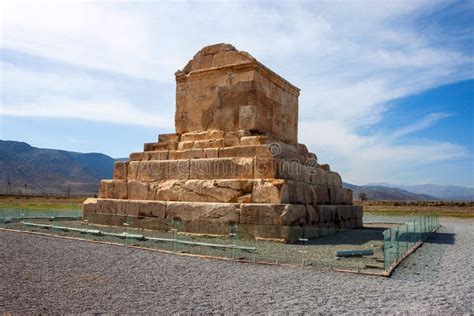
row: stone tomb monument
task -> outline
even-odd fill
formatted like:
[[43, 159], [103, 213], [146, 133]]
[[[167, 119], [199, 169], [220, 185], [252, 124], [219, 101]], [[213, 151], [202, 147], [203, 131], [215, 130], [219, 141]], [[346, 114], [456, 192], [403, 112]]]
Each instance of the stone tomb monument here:
[[305, 230], [312, 232], [310, 237], [316, 237], [318, 230], [309, 228], [349, 229], [362, 227], [362, 207], [352, 205], [352, 190], [342, 188], [341, 177], [326, 164], [318, 164], [315, 154], [309, 153], [306, 146], [297, 142], [299, 89], [266, 67], [249, 54], [225, 43], [202, 48], [183, 69], [176, 72], [176, 112], [175, 117], [176, 133], [159, 135], [158, 142], [144, 144], [144, 151], [130, 154], [128, 162], [115, 162], [113, 179], [101, 181], [98, 199], [87, 199], [83, 206], [84, 216], [95, 223], [121, 226], [125, 219], [132, 226], [151, 229], [167, 229], [167, 220], [178, 219], [182, 222], [181, 230], [193, 233], [229, 233], [222, 230], [235, 222], [241, 236], [264, 238], [289, 242], [297, 240]]

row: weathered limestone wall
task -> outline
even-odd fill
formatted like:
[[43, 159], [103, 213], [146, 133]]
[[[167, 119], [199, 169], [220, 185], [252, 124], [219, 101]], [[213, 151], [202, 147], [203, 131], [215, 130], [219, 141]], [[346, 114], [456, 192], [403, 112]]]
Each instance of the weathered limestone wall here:
[[291, 143], [297, 143], [298, 99], [300, 90], [268, 69], [246, 53], [237, 51], [230, 45], [216, 45], [199, 51], [183, 70], [176, 73], [176, 115], [175, 120], [177, 133], [184, 133], [192, 131], [206, 131], [212, 129], [227, 131], [247, 130], [268, 135], [280, 140]]

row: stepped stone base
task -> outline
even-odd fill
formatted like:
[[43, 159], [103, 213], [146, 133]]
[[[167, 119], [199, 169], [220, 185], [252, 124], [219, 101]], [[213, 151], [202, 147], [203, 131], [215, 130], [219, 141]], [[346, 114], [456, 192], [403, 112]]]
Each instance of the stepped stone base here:
[[170, 229], [171, 220], [179, 220], [182, 224], [180, 231], [184, 232], [204, 234], [228, 234], [230, 230], [230, 224], [237, 224], [239, 236], [243, 238], [259, 238], [270, 239], [285, 242], [294, 242], [303, 236], [310, 238], [329, 233], [338, 229], [352, 229], [362, 227], [362, 207], [350, 205], [316, 205], [318, 206], [295, 204], [261, 203], [222, 203], [134, 200], [91, 198], [84, 203], [84, 217], [92, 223], [115, 226], [122, 226], [125, 221], [133, 227], [147, 229], [157, 229], [166, 230]]
[[144, 144], [143, 152], [130, 153], [128, 161], [115, 162], [113, 179], [101, 181], [98, 199], [88, 199], [84, 204], [84, 215], [90, 222], [121, 226], [125, 220], [132, 226], [153, 229], [168, 229], [171, 222], [181, 220], [180, 230], [192, 233], [229, 233], [230, 224], [237, 224], [239, 236], [273, 239], [292, 242], [302, 237], [314, 237], [338, 229], [362, 228], [362, 208], [353, 204], [351, 190], [343, 188], [341, 176], [330, 169], [329, 165], [319, 163], [316, 154], [309, 152], [306, 146], [298, 142], [298, 105], [299, 89], [263, 65], [249, 54], [227, 44], [218, 44], [202, 48], [183, 69], [176, 72], [176, 94], [175, 133], [159, 135], [157, 141]]

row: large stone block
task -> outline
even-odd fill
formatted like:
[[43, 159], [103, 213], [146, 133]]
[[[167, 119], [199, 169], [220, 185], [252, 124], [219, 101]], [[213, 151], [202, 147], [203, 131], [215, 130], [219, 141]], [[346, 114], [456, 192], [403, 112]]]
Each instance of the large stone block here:
[[256, 179], [269, 179], [273, 178], [280, 179], [285, 179], [308, 183], [311, 183], [311, 175], [307, 167], [296, 160], [291, 160], [283, 159], [276, 157], [267, 157], [257, 156], [255, 159], [255, 168], [254, 175]]
[[312, 205], [306, 205], [306, 221], [308, 225], [313, 226], [317, 226], [319, 223], [319, 215]]
[[155, 197], [155, 192], [151, 190], [150, 185], [149, 183], [135, 180], [128, 180], [127, 183], [128, 198], [134, 200], [153, 200]]
[[353, 193], [351, 189], [343, 189], [343, 199], [342, 204], [347, 205], [352, 205], [353, 203]]
[[337, 219], [344, 221], [348, 221], [348, 220], [352, 219], [352, 213], [351, 206], [342, 205], [338, 205], [337, 208]]
[[113, 180], [126, 180], [127, 178], [127, 176], [128, 162], [124, 161], [117, 161], [114, 164]]
[[129, 155], [129, 161], [141, 161], [145, 159], [143, 159], [144, 153], [145, 152], [134, 152]]
[[330, 204], [334, 205], [338, 205], [343, 204], [345, 195], [345, 189], [344, 189], [337, 187], [329, 187], [329, 192]]
[[158, 201], [131, 200], [109, 199], [97, 199], [96, 203], [97, 213], [104, 214], [110, 214], [128, 216], [140, 216], [153, 217], [163, 219], [165, 218], [166, 203]]
[[253, 187], [252, 196], [252, 203], [283, 203], [289, 200], [288, 194], [288, 190], [281, 189], [287, 184], [284, 180], [278, 180], [264, 180], [256, 181]]
[[352, 218], [362, 219], [363, 215], [363, 207], [360, 205], [351, 205]]
[[189, 178], [189, 172], [190, 160], [169, 160], [167, 161], [150, 161], [130, 162], [128, 168], [128, 180], [149, 181], [157, 181], [171, 179], [177, 179], [184, 180]]
[[315, 210], [317, 213], [319, 218], [319, 222], [322, 223], [331, 223], [335, 221], [337, 210], [337, 206], [335, 205], [317, 205], [316, 207], [315, 205]]
[[298, 181], [288, 180], [287, 182], [288, 188], [288, 192], [289, 196], [288, 199], [290, 203], [301, 204], [309, 204], [307, 203], [306, 203], [305, 184], [303, 183]]
[[142, 158], [141, 160], [145, 161], [154, 160], [167, 160], [169, 157], [169, 151], [167, 150], [163, 150], [161, 151], [148, 151], [143, 153]]
[[[138, 207], [138, 216], [153, 217], [157, 218], [164, 219], [166, 214], [166, 203], [157, 201], [129, 201], [129, 208], [136, 207], [134, 208]], [[127, 212], [127, 215], [131, 215], [130, 212]], [[132, 212], [135, 213], [135, 211]]]
[[328, 187], [329, 186], [341, 188], [342, 186], [342, 180], [339, 174], [335, 172], [329, 171], [330, 172], [326, 172], [326, 178]]
[[125, 199], [127, 199], [127, 181], [125, 180], [101, 180], [100, 184], [99, 195], [100, 198]]
[[182, 151], [183, 150], [193, 149], [194, 147], [195, 141], [182, 141], [178, 144], [177, 149]]
[[217, 158], [215, 159], [206, 159], [192, 160], [190, 168], [190, 179], [253, 179], [253, 158]]
[[280, 219], [280, 225], [288, 226], [299, 225], [304, 226], [306, 223], [306, 209], [305, 205], [291, 204], [287, 204], [283, 213], [281, 214]]
[[267, 144], [271, 141], [268, 137], [264, 136], [248, 136], [246, 137], [241, 137], [240, 142], [241, 146], [259, 146]]
[[179, 142], [180, 140], [180, 135], [175, 133], [171, 133], [173, 134], [160, 134], [158, 138], [158, 139], [160, 143], [167, 142]]
[[257, 107], [254, 105], [244, 105], [239, 107], [239, 127], [243, 129], [250, 129], [254, 128], [257, 124], [256, 125], [257, 115]]
[[304, 225], [306, 221], [306, 209], [304, 205], [284, 204], [241, 204], [241, 215], [240, 222], [243, 224], [270, 225], [282, 225], [286, 226], [297, 225]]
[[220, 130], [211, 130], [207, 131], [197, 132], [192, 132], [186, 133], [182, 135], [181, 141], [195, 141], [215, 139], [219, 139], [224, 138], [224, 131]]
[[237, 202], [238, 198], [247, 193], [252, 191], [252, 182], [245, 180], [187, 180], [183, 187], [179, 192], [179, 200], [184, 201], [194, 201], [197, 197], [197, 201], [214, 202]]
[[112, 199], [108, 199], [98, 198], [97, 201], [96, 213], [101, 214], [115, 214], [120, 213], [119, 209], [121, 205], [120, 204], [121, 200]]
[[329, 190], [326, 186], [317, 186], [313, 185], [312, 188], [314, 193], [313, 194], [313, 203], [314, 205], [321, 204], [328, 204], [330, 203]]
[[269, 158], [263, 157], [256, 157], [254, 160], [254, 179], [276, 179], [280, 178], [280, 159], [272, 158], [274, 157]]
[[255, 157], [257, 154], [257, 150], [258, 146], [234, 146], [236, 147], [231, 147], [219, 148], [219, 154], [218, 154], [220, 158], [242, 157]]
[[328, 185], [327, 178], [327, 171], [324, 170], [318, 167], [319, 168], [316, 168], [312, 169], [311, 178], [311, 183], [313, 183], [315, 185], [322, 186], [326, 186]]
[[218, 158], [219, 150], [218, 148], [204, 148], [205, 158]]
[[226, 132], [224, 138], [223, 137], [224, 146], [227, 147], [231, 147], [240, 146], [240, 139], [237, 132]]
[[268, 225], [281, 225], [280, 217], [285, 210], [285, 204], [241, 204], [240, 224], [245, 224]]
[[300, 163], [305, 164], [308, 158], [308, 155], [302, 155], [299, 150], [297, 145], [285, 143], [280, 141], [273, 141], [265, 146], [269, 147], [268, 148], [272, 156], [281, 158], [287, 160], [292, 161], [296, 161]]
[[83, 212], [84, 215], [90, 213], [96, 213], [97, 211], [97, 199], [95, 198], [89, 198], [85, 200], [82, 206]]
[[304, 232], [305, 228], [297, 226], [289, 226], [267, 225], [241, 224], [237, 226], [238, 236], [245, 239], [250, 238], [274, 242], [286, 243], [290, 243], [297, 242]]
[[144, 151], [151, 151], [170, 150], [176, 150], [178, 146], [178, 142], [174, 141], [166, 141], [168, 142], [149, 143], [145, 143], [144, 146]]
[[171, 201], [175, 201], [179, 200], [179, 195], [185, 182], [184, 180], [166, 180], [164, 181], [150, 183], [150, 190], [154, 199], [158, 200]]
[[224, 147], [224, 138], [220, 138], [222, 139], [215, 139], [203, 140], [195, 141], [194, 144], [194, 148], [203, 148], [201, 149], [208, 148], [217, 148]]
[[185, 202], [167, 202], [166, 213], [166, 217], [170, 219], [179, 219], [183, 221], [202, 221], [226, 223], [238, 223], [240, 220], [240, 211], [239, 204], [225, 203], [207, 203]]
[[197, 159], [206, 158], [205, 151], [202, 149], [187, 149], [189, 150], [184, 150], [170, 151], [169, 154], [169, 159], [171, 160], [192, 159]]
[[129, 198], [134, 199], [173, 201], [206, 202], [226, 202], [230, 203], [237, 202], [240, 197], [252, 193], [253, 184], [253, 180], [240, 180], [232, 179], [230, 180], [168, 180], [156, 182], [151, 182], [129, 181]]

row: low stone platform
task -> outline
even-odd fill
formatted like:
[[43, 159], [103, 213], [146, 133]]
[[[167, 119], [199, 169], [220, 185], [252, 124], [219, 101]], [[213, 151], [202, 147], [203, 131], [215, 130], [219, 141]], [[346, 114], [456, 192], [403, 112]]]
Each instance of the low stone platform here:
[[314, 207], [310, 205], [263, 203], [219, 203], [139, 200], [129, 200], [90, 198], [84, 204], [84, 217], [95, 223], [116, 226], [122, 226], [125, 221], [133, 227], [148, 229], [159, 229], [166, 230], [170, 229], [171, 220], [180, 221], [183, 225], [181, 231], [203, 234], [227, 234], [231, 224], [236, 224], [241, 233], [246, 237], [276, 239], [285, 242], [293, 242], [302, 236], [303, 230], [317, 232], [314, 228], [329, 229], [353, 229], [362, 226], [362, 207], [350, 205], [321, 205]]

